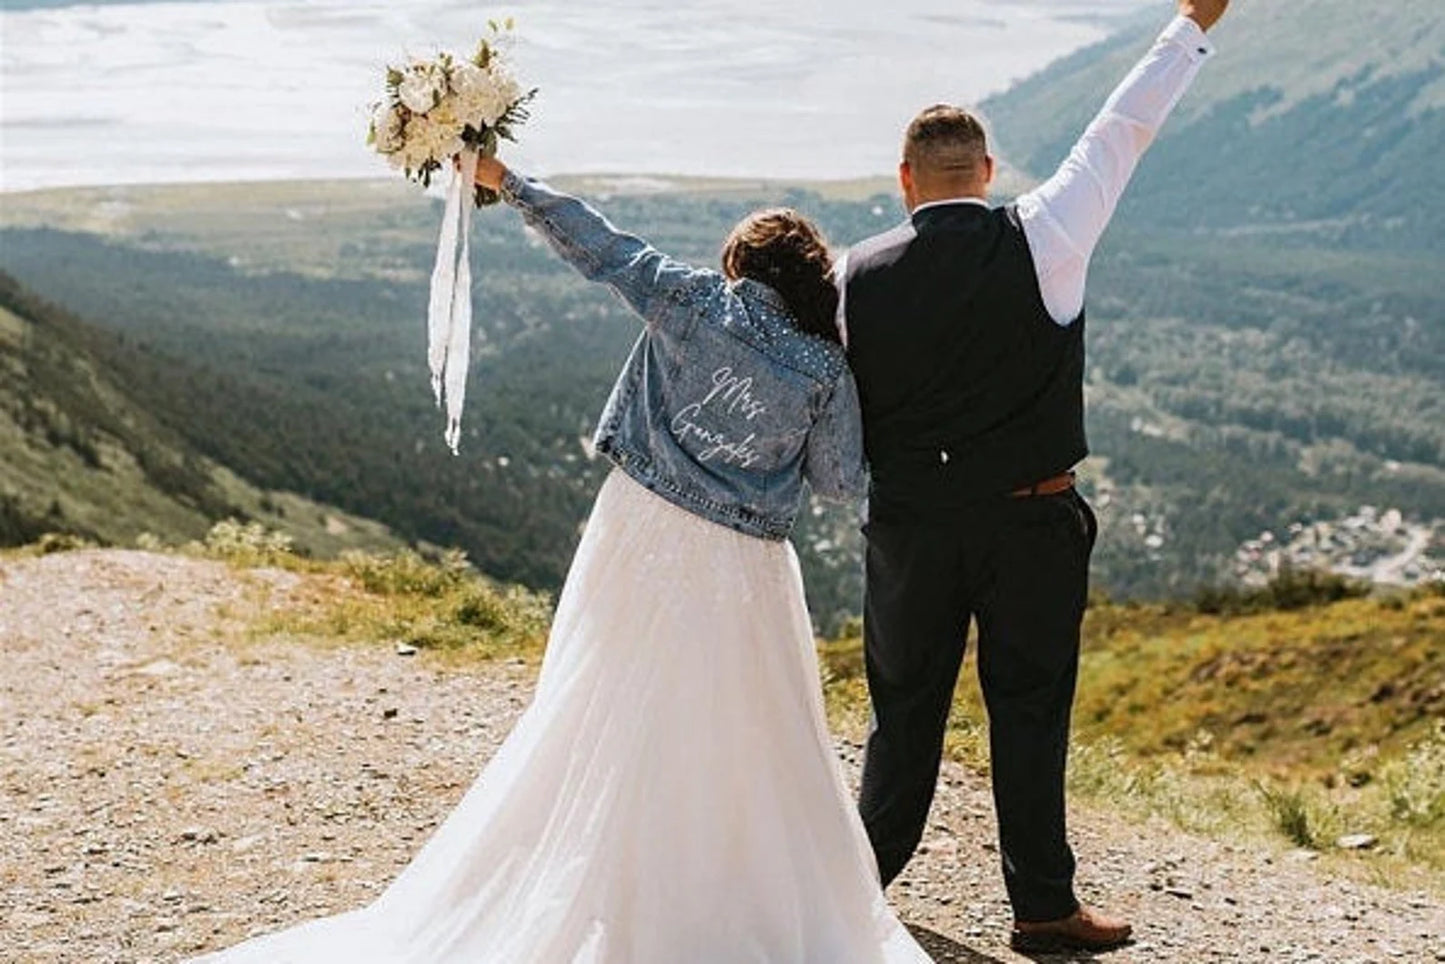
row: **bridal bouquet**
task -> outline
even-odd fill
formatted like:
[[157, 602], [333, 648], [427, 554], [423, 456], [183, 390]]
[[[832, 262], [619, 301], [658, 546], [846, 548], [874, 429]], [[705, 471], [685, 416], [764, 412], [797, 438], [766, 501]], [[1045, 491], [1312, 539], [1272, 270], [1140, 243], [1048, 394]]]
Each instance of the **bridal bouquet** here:
[[431, 60], [412, 60], [403, 67], [387, 67], [384, 100], [374, 105], [366, 142], [411, 180], [428, 187], [437, 171], [453, 170], [432, 282], [428, 322], [430, 371], [437, 404], [447, 408], [446, 442], [455, 455], [458, 451], [470, 347], [471, 312], [470, 221], [472, 207], [496, 203], [499, 196], [474, 184], [478, 158], [494, 156], [501, 140], [514, 140], [514, 129], [526, 121], [536, 89], [525, 90], [514, 75], [508, 56], [513, 23], [489, 23], [490, 32], [471, 59], [461, 59], [445, 52]]

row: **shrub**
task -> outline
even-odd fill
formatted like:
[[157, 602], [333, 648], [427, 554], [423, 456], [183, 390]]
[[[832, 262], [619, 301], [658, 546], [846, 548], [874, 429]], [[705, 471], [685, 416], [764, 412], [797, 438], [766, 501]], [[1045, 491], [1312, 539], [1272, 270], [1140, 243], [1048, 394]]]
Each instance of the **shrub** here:
[[412, 595], [436, 598], [445, 595], [461, 586], [473, 573], [465, 553], [459, 550], [448, 550], [437, 563], [429, 562], [416, 552], [408, 549], [391, 554], [383, 554], [349, 551], [341, 555], [342, 570], [369, 592], [380, 595]]
[[1431, 736], [1414, 745], [1404, 757], [1393, 761], [1382, 769], [1380, 782], [1387, 797], [1392, 819], [1416, 828], [1445, 828], [1445, 723], [1439, 723]]
[[1297, 787], [1288, 789], [1271, 787], [1257, 781], [1256, 786], [1278, 830], [1287, 838], [1301, 848], [1315, 849], [1320, 845], [1319, 831], [1304, 791]]
[[45, 534], [47, 527], [47, 520], [27, 511], [20, 501], [19, 497], [11, 494], [0, 494], [0, 546], [18, 546], [30, 544], [41, 538]]
[[38, 554], [42, 555], [81, 550], [95, 547], [96, 543], [74, 534], [62, 532], [52, 532], [43, 534], [35, 545], [35, 549]]
[[389, 640], [423, 649], [461, 651], [487, 658], [504, 655], [529, 656], [539, 652], [546, 638], [552, 615], [550, 597], [517, 586], [497, 586], [473, 570], [462, 551], [446, 551], [438, 561], [429, 561], [411, 549], [388, 554], [353, 551], [342, 554], [336, 568], [365, 593], [337, 594], [317, 616], [297, 622], [282, 620], [288, 630], [359, 640]]
[[1369, 585], [1333, 573], [1314, 570], [1296, 570], [1291, 567], [1283, 567], [1263, 590], [1269, 608], [1287, 611], [1328, 604], [1346, 599], [1367, 596], [1371, 590]]
[[1199, 613], [1211, 615], [1241, 615], [1272, 611], [1290, 611], [1325, 605], [1346, 599], [1367, 596], [1371, 590], [1370, 585], [1330, 572], [1295, 568], [1285, 564], [1264, 587], [1249, 588], [1232, 585], [1204, 587], [1196, 592], [1193, 602], [1194, 607]]
[[163, 540], [156, 535], [150, 532], [143, 532], [135, 539], [135, 547], [139, 550], [147, 552], [164, 552], [167, 547]]
[[257, 522], [243, 523], [235, 519], [228, 519], [214, 524], [200, 544], [193, 543], [189, 548], [197, 554], [243, 566], [258, 565], [278, 565], [295, 560], [291, 536], [269, 529]]
[[1092, 799], [1120, 803], [1126, 800], [1148, 799], [1154, 796], [1160, 783], [1168, 779], [1161, 766], [1132, 758], [1124, 744], [1115, 738], [1106, 738], [1095, 742], [1076, 742], [1071, 748], [1068, 769], [1068, 780], [1070, 789]]

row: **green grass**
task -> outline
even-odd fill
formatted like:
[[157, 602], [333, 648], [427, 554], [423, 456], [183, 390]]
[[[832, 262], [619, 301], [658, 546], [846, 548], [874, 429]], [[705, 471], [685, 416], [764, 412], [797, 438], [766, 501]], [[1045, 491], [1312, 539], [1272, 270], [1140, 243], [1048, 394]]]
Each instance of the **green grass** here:
[[1221, 754], [1265, 773], [1295, 774], [1322, 780], [1359, 754], [1375, 753], [1389, 759], [1430, 734], [1433, 721], [1445, 716], [1445, 595], [1437, 589], [1388, 598], [1351, 599], [1289, 612], [1273, 611], [1241, 616], [1207, 615], [1178, 606], [1096, 607], [1087, 618], [1080, 691], [1075, 710], [1076, 729], [1089, 737], [1117, 737], [1143, 756], [1182, 751], [1199, 731], [1207, 732]]
[[[1211, 615], [1185, 605], [1123, 606], [1100, 602], [1087, 615], [1069, 778], [1073, 798], [1133, 819], [1162, 819], [1193, 834], [1318, 851], [1350, 873], [1391, 886], [1421, 886], [1445, 894], [1445, 707], [1445, 588], [1404, 595], [1309, 603], [1292, 584], [1270, 597], [1290, 609]], [[826, 701], [835, 727], [856, 738], [865, 733], [868, 717], [861, 642], [855, 625], [842, 638], [820, 645]], [[947, 754], [980, 775], [988, 772], [987, 721], [970, 660], [960, 680], [946, 739]], [[1339, 837], [1360, 834], [1375, 837], [1373, 847], [1341, 850]], [[1232, 602], [1248, 610], [1262, 606], [1261, 597], [1238, 596]], [[1326, 600], [1340, 588], [1327, 580], [1315, 587]]]
[[497, 584], [474, 571], [461, 552], [450, 551], [431, 561], [410, 549], [381, 553], [352, 550], [329, 562], [302, 559], [292, 552], [290, 538], [257, 525], [228, 522], [216, 525], [203, 542], [189, 544], [183, 551], [228, 561], [240, 567], [277, 566], [324, 577], [298, 606], [270, 610], [251, 630], [258, 636], [284, 635], [351, 642], [383, 642], [456, 656], [478, 658], [520, 657], [535, 662], [545, 645], [552, 607], [549, 597], [520, 587]]

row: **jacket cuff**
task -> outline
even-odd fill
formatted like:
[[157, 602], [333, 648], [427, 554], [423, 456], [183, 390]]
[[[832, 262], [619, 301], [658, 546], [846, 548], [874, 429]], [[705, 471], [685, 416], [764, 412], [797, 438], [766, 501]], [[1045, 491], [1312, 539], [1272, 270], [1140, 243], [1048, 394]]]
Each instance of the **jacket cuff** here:
[[509, 168], [500, 185], [500, 194], [503, 200], [510, 205], [517, 206], [524, 203], [524, 195], [527, 189], [527, 179]]

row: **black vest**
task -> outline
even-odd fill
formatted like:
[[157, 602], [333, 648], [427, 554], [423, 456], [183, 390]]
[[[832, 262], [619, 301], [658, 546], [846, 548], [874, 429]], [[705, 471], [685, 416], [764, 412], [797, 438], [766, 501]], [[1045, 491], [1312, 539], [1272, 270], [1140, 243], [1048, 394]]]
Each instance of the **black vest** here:
[[911, 222], [861, 243], [849, 253], [846, 298], [849, 359], [858, 384], [875, 503], [918, 507], [945, 506], [1004, 494], [1065, 472], [1087, 456], [1083, 405], [1084, 317], [1062, 327], [1051, 319], [1043, 303], [1027, 239], [1014, 207], [990, 209], [974, 204], [950, 204], [919, 211]]

